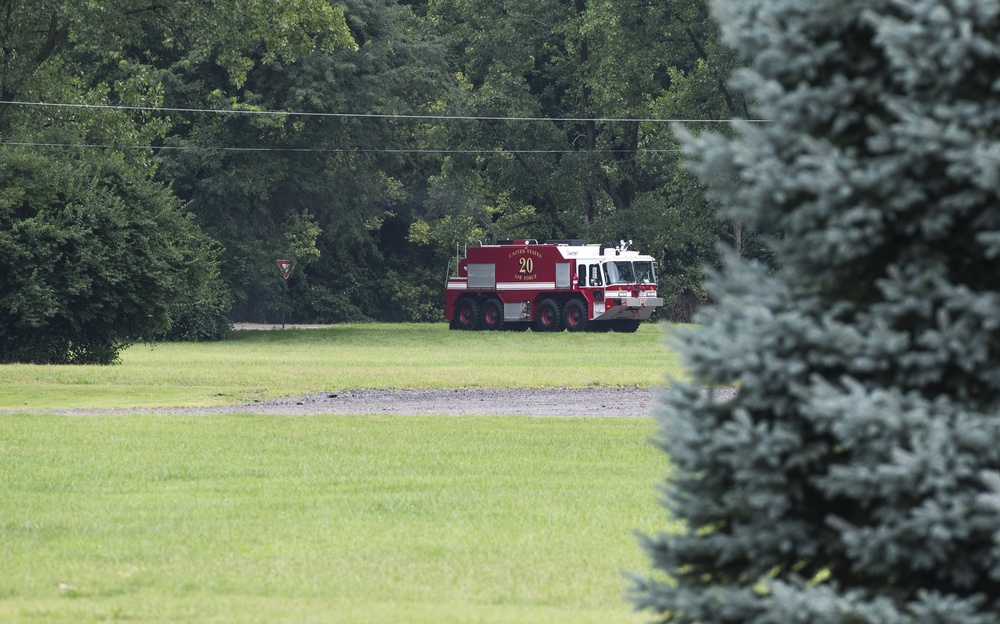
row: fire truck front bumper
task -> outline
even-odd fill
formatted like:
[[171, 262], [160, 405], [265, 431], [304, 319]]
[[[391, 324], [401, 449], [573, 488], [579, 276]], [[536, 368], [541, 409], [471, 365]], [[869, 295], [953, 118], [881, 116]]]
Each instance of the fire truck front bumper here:
[[631, 297], [618, 300], [608, 301], [607, 305], [594, 302], [594, 320], [625, 320], [629, 319], [640, 320], [648, 319], [652, 315], [656, 308], [663, 306], [663, 299], [658, 297]]
[[630, 308], [659, 307], [663, 306], [663, 299], [658, 297], [631, 297], [622, 300], [624, 307]]

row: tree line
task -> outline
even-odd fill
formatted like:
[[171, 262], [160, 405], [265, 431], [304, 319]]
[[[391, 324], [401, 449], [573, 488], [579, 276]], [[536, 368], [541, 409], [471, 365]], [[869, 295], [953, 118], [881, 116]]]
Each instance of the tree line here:
[[[706, 298], [701, 279], [705, 265], [719, 265], [719, 241], [745, 256], [771, 261], [758, 231], [718, 215], [696, 179], [684, 171], [671, 120], [687, 120], [694, 131], [749, 114], [744, 96], [727, 85], [738, 60], [724, 44], [705, 1], [577, 0], [520, 1], [372, 0], [219, 3], [110, 0], [99, 5], [81, 0], [2, 0], [0, 15], [0, 361], [114, 361], [121, 348], [136, 340], [215, 338], [225, 334], [232, 321], [432, 321], [442, 318], [444, 271], [456, 243], [487, 238], [584, 238], [597, 242], [632, 239], [635, 247], [656, 255], [670, 318], [686, 320]], [[275, 260], [296, 263], [284, 285]]]

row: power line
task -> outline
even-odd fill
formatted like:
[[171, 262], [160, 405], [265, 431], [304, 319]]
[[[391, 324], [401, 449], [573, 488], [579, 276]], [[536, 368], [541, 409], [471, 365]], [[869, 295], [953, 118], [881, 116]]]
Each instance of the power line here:
[[110, 105], [40, 102], [13, 101], [0, 101], [0, 105], [90, 109], [153, 112], [194, 113], [240, 115], [314, 117], [425, 120], [454, 121], [492, 121], [533, 122], [612, 123], [616, 122], [631, 123], [705, 123], [712, 124], [736, 122], [753, 123], [766, 123], [768, 120], [712, 119], [671, 119], [649, 118], [589, 118], [553, 117], [484, 116], [434, 115], [402, 114], [364, 113], [338, 113], [256, 110], [236, 110]]
[[412, 154], [567, 154], [622, 153], [678, 153], [682, 150], [672, 149], [602, 150], [568, 150], [564, 149], [534, 150], [510, 149], [437, 149], [415, 148], [282, 148], [260, 147], [211, 147], [189, 146], [142, 146], [126, 145], [22, 142], [0, 142], [0, 146], [30, 147], [78, 148], [143, 150], [158, 151], [191, 151], [195, 150], [237, 152], [348, 153], [389, 153]]

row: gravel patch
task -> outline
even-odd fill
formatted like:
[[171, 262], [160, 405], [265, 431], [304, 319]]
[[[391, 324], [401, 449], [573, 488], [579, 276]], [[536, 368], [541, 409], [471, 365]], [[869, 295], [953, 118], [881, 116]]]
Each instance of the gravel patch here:
[[[540, 417], [566, 417], [570, 416], [639, 418], [651, 416], [658, 403], [660, 390], [648, 388], [597, 387], [593, 388], [411, 390], [369, 389], [325, 392], [293, 397], [283, 397], [230, 406], [69, 410], [44, 410], [44, 412], [71, 415], [126, 414], [215, 414], [240, 413], [285, 415], [352, 414], [443, 415], [522, 415]], [[735, 397], [735, 388], [716, 390], [716, 400], [723, 402]], [[0, 410], [1, 414], [18, 410]]]
[[285, 325], [279, 324], [251, 323], [237, 323], [232, 326], [235, 331], [251, 330], [252, 331], [292, 329], [326, 329], [334, 326], [332, 325], [300, 324], [292, 324], [290, 323]]
[[650, 415], [657, 398], [657, 391], [649, 388], [592, 388], [578, 389], [557, 388], [553, 389], [466, 389], [444, 390], [359, 390], [308, 395], [303, 397], [263, 401], [255, 406], [267, 411], [279, 413], [333, 413], [366, 414], [370, 413], [405, 414], [569, 416], [643, 417]]

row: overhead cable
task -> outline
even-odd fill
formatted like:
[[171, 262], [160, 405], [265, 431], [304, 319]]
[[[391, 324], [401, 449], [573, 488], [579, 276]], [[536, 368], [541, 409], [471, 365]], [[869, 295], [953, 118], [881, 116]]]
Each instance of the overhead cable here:
[[193, 150], [239, 152], [290, 152], [313, 153], [379, 153], [430, 154], [580, 154], [603, 153], [679, 153], [681, 150], [671, 149], [602, 150], [534, 149], [440, 149], [418, 148], [295, 148], [249, 147], [159, 146], [148, 145], [144, 146], [103, 144], [16, 142], [0, 142], [0, 146], [30, 147], [79, 148], [118, 149], [164, 151], [186, 151]]
[[736, 122], [755, 123], [765, 123], [767, 120], [713, 119], [672, 119], [650, 118], [591, 118], [567, 117], [493, 116], [432, 115], [422, 114], [357, 113], [345, 112], [341, 113], [236, 109], [210, 109], [113, 105], [15, 101], [0, 101], [0, 105], [111, 110], [154, 112], [273, 116], [389, 119], [455, 121], [496, 121], [519, 122], [626, 123], [705, 123], [712, 124]]

